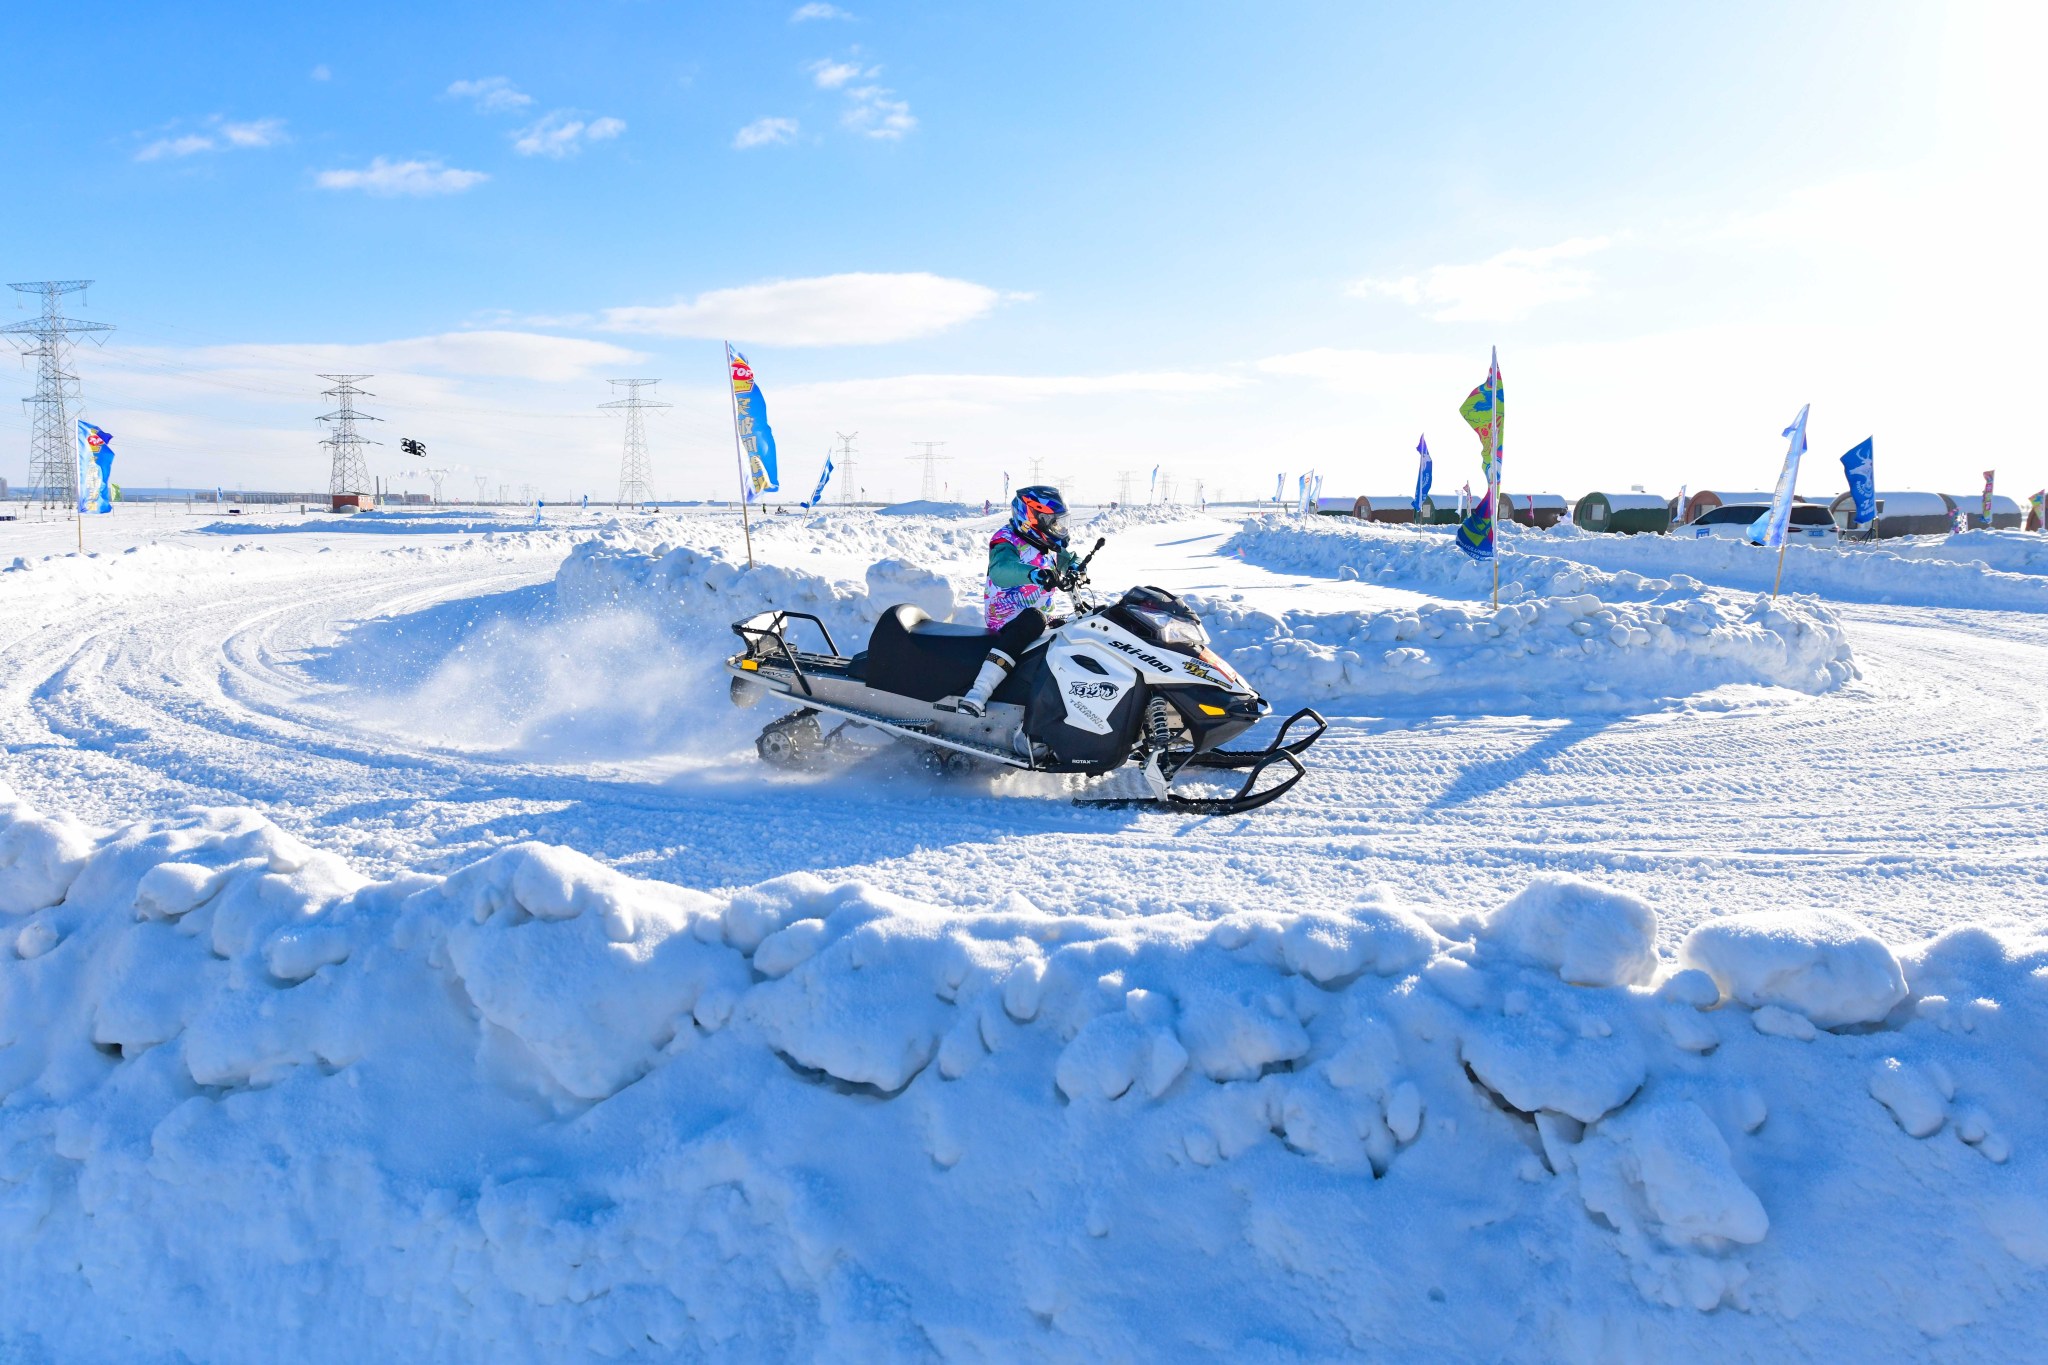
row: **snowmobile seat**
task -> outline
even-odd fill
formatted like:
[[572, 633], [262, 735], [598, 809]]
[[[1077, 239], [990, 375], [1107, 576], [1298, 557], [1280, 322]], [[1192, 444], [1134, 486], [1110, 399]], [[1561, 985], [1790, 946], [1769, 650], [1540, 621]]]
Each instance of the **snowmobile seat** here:
[[915, 605], [903, 604], [886, 610], [875, 625], [865, 657], [864, 682], [871, 688], [930, 702], [964, 693], [970, 687], [996, 636], [976, 627], [937, 622]]

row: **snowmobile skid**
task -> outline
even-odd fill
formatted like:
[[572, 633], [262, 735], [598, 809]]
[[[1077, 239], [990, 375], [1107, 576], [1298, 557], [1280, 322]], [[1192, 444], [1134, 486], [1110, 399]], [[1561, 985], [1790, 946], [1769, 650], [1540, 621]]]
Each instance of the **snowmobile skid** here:
[[[1085, 605], [1027, 650], [980, 717], [939, 707], [940, 702], [965, 691], [991, 647], [989, 632], [933, 621], [913, 605], [890, 608], [876, 624], [866, 650], [844, 656], [821, 619], [803, 612], [768, 611], [732, 626], [745, 647], [727, 660], [734, 704], [749, 707], [772, 695], [797, 704], [799, 709], [768, 724], [756, 742], [763, 760], [781, 766], [807, 766], [846, 743], [849, 730], [867, 729], [913, 744], [940, 773], [960, 774], [998, 767], [1100, 779], [1075, 798], [1077, 805], [1159, 808], [1198, 814], [1235, 814], [1259, 808], [1291, 790], [1306, 775], [1301, 757], [1325, 732], [1324, 718], [1306, 707], [1285, 720], [1272, 742], [1260, 750], [1222, 747], [1271, 712], [1268, 704], [1208, 646], [1198, 619], [1176, 597], [1157, 588], [1136, 588], [1107, 604]], [[824, 651], [799, 649], [791, 638], [798, 625], [817, 635]], [[1220, 795], [1202, 789], [1220, 772], [1244, 775]], [[828, 733], [823, 722], [828, 715], [841, 723]], [[1068, 591], [1087, 581], [1077, 574]]]

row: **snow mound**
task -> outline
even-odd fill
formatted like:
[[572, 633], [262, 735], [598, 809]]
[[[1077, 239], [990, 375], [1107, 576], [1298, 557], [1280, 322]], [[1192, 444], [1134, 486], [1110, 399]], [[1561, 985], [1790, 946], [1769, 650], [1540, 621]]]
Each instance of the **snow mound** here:
[[[1955, 537], [1831, 545], [1791, 545], [1786, 548], [1782, 587], [1786, 594], [1815, 594], [1832, 600], [1966, 609], [2048, 611], [2047, 556], [2027, 546], [2024, 532], [1974, 532]], [[1777, 555], [1739, 540], [1594, 533], [1561, 527], [1544, 542], [1543, 554], [1617, 571], [1693, 575], [1710, 582], [1751, 591], [1769, 591], [1777, 573]]]
[[1400, 697], [1485, 696], [1493, 709], [1538, 698], [1555, 705], [1606, 709], [1635, 701], [1682, 697], [1728, 684], [1761, 684], [1820, 694], [1858, 675], [1840, 619], [1820, 605], [1791, 599], [1745, 601], [1717, 594], [1682, 594], [1649, 603], [1610, 603], [1589, 592], [1564, 597], [1504, 601], [1499, 611], [1450, 603], [1386, 610], [1274, 612], [1211, 596], [1190, 595], [1219, 653], [1265, 693], [1281, 698], [1382, 699]]
[[[1806, 921], [1709, 923], [1690, 939], [1733, 983], [1727, 1005], [1689, 969], [1653, 987], [1650, 907], [1581, 882], [1545, 881], [1490, 912], [1448, 917], [1371, 890], [1341, 915], [1241, 904], [1213, 918], [1053, 916], [1016, 895], [968, 913], [799, 873], [722, 897], [632, 879], [557, 847], [515, 844], [452, 874], [369, 881], [243, 809], [91, 831], [10, 802], [0, 807], [0, 885], [15, 951], [0, 951], [0, 1339], [38, 1359], [789, 1358], [1342, 1356], [1366, 1341], [1399, 1355], [1539, 1359], [1599, 1355], [1626, 1341], [1653, 1355], [1895, 1357], [1924, 1353], [1930, 1330], [1958, 1355], [2020, 1358], [2037, 1342], [2048, 1250], [2029, 1211], [2047, 1209], [2048, 943], [1966, 929], [1883, 959], [1915, 1002], [1885, 1030], [1788, 1040], [1752, 1026], [1753, 975], [1824, 1018], [1873, 1012], [1873, 955], [1855, 935]], [[1534, 1274], [1570, 1275], [1570, 1301], [1501, 1293]]]
[[1820, 1028], [1879, 1022], [1907, 995], [1900, 966], [1887, 945], [1849, 921], [1821, 910], [1759, 912], [1717, 919], [1693, 929], [1679, 950], [1682, 964], [1708, 972], [1726, 996], [1753, 1007], [1775, 1006], [1798, 1013]]
[[980, 506], [962, 503], [931, 500], [913, 500], [883, 507], [876, 510], [876, 515], [890, 517], [932, 517], [950, 519], [980, 518], [987, 515]]
[[1888, 542], [1886, 548], [1903, 558], [1974, 563], [2001, 573], [2048, 576], [2048, 537], [2036, 532], [2013, 530], [1973, 530], [1940, 537], [1914, 538]]
[[[558, 605], [567, 613], [635, 610], [700, 639], [717, 640], [733, 622], [772, 608], [812, 613], [827, 622], [840, 646], [849, 652], [864, 647], [867, 629], [884, 609], [900, 603], [914, 603], [939, 620], [952, 620], [964, 609], [949, 578], [905, 560], [884, 560], [871, 565], [861, 585], [764, 562], [750, 568], [729, 558], [723, 548], [652, 547], [592, 540], [576, 547], [557, 570], [555, 586]], [[978, 605], [967, 613], [978, 622]]]

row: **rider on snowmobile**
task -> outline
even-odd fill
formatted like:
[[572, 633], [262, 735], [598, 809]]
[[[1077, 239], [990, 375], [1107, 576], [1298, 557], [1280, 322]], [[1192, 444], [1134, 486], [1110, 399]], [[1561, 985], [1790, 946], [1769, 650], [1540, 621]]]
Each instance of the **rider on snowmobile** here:
[[939, 704], [944, 709], [984, 716], [990, 697], [1027, 648], [1045, 632], [1054, 593], [1080, 563], [1070, 550], [1065, 503], [1056, 487], [1032, 485], [1018, 490], [1011, 503], [1012, 518], [991, 537], [985, 597], [988, 629], [997, 636], [968, 693]]

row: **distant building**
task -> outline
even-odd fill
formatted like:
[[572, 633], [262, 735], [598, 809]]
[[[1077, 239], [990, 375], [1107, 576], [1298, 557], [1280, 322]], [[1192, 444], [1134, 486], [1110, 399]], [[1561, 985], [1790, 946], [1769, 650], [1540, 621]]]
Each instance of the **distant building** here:
[[1580, 498], [1573, 510], [1572, 519], [1575, 525], [1590, 531], [1632, 534], [1662, 534], [1670, 528], [1672, 516], [1672, 499], [1639, 492], [1617, 493], [1591, 492]]

